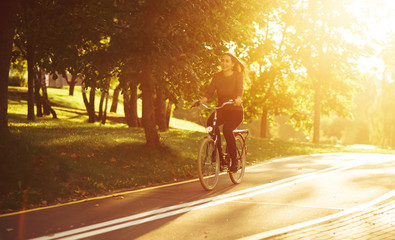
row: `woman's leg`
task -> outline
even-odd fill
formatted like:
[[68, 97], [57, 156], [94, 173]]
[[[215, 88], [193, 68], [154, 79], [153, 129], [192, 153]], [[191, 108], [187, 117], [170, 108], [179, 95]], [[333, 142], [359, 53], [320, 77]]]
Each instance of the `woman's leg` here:
[[237, 159], [236, 147], [236, 143], [233, 131], [234, 130], [242, 123], [243, 119], [243, 111], [240, 111], [237, 110], [233, 111], [228, 111], [225, 113], [224, 120], [223, 133], [227, 143], [227, 146], [229, 154], [232, 160], [232, 166], [233, 166], [231, 170], [237, 170], [237, 164], [236, 157]]

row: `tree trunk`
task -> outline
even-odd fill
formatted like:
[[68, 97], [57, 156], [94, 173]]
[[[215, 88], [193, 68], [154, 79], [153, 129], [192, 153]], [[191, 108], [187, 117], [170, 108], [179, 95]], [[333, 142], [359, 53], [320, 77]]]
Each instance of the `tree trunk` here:
[[95, 99], [95, 88], [93, 87], [91, 87], [90, 92], [89, 101], [86, 95], [85, 85], [83, 84], [82, 83], [81, 87], [83, 99], [85, 106], [87, 110], [89, 119], [88, 120], [89, 123], [93, 123], [96, 121], [95, 108], [94, 110], [95, 103], [94, 105]]
[[113, 95], [112, 103], [111, 107], [110, 112], [116, 113], [117, 109], [118, 103], [119, 94], [121, 90], [121, 84], [117, 84], [119, 85], [115, 88]]
[[173, 103], [172, 103], [169, 98], [166, 109], [166, 123], [168, 129], [169, 127], [171, 115], [171, 112]]
[[69, 84], [69, 96], [73, 96], [74, 94], [75, 87], [76, 83], [77, 76], [75, 76], [73, 75], [71, 80]]
[[0, 1], [0, 138], [8, 139], [8, 137], [10, 134], [8, 127], [8, 120], [7, 116], [8, 106], [8, 82], [10, 63], [15, 24], [16, 14], [16, 9], [17, 1]]
[[34, 55], [33, 48], [29, 42], [27, 44], [27, 56], [28, 76], [28, 95], [27, 104], [28, 110], [27, 119], [30, 121], [35, 121], [34, 106], [34, 67]]
[[43, 115], [43, 109], [42, 104], [40, 91], [41, 87], [41, 74], [40, 70], [36, 69], [33, 71], [35, 72], [34, 77], [34, 91], [36, 110], [36, 116], [38, 117], [42, 117]]
[[74, 96], [75, 84], [71, 84], [69, 87], [69, 96]]
[[104, 114], [103, 113], [104, 102], [106, 93], [105, 92], [104, 90], [101, 94], [101, 96], [99, 104], [99, 112], [98, 117], [99, 121], [102, 120]]
[[132, 124], [135, 127], [142, 127], [142, 126], [139, 122], [137, 108], [138, 95], [137, 92], [137, 85], [133, 84], [132, 85], [130, 88], [131, 90], [130, 103], [130, 107], [131, 113], [130, 111]]
[[66, 81], [69, 86], [69, 96], [73, 96], [74, 95], [74, 91], [76, 83], [77, 75], [72, 75], [71, 79], [69, 79], [69, 77], [66, 71], [63, 71], [62, 75], [66, 80]]
[[[138, 98], [137, 93], [137, 87], [135, 84], [131, 83], [130, 86], [130, 96], [129, 96], [125, 93], [124, 92], [124, 96], [126, 95], [128, 98], [127, 105], [127, 109], [129, 112], [129, 116], [127, 120], [129, 127], [142, 127], [139, 123], [139, 119], [137, 113], [137, 102]], [[125, 107], [125, 102], [124, 105]]]
[[124, 108], [126, 121], [129, 127], [139, 127], [137, 109], [137, 102], [138, 98], [137, 93], [137, 88], [134, 84], [130, 84], [130, 97], [125, 90], [124, 97]]
[[315, 90], [314, 105], [314, 126], [313, 133], [313, 143], [318, 144], [320, 141], [320, 125], [321, 107], [321, 95], [320, 86], [318, 83]]
[[124, 111], [126, 124], [130, 127], [137, 127], [137, 122], [133, 122], [131, 115], [131, 99], [129, 95], [125, 93], [123, 94], [124, 98]]
[[154, 110], [154, 99], [153, 97], [154, 93], [152, 80], [152, 69], [151, 54], [153, 42], [153, 36], [154, 28], [158, 15], [157, 11], [155, 8], [156, 1], [152, 0], [148, 3], [148, 10], [143, 29], [145, 30], [144, 35], [145, 39], [142, 52], [142, 67], [141, 78], [142, 100], [142, 123], [145, 131], [146, 141], [146, 145], [149, 147], [155, 148], [160, 145], [159, 136], [158, 132], [156, 128]]
[[43, 114], [46, 115], [50, 115], [51, 111], [51, 106], [49, 104], [47, 89], [46, 83], [45, 80], [45, 72], [44, 70], [40, 70], [41, 75], [40, 76], [41, 84], [42, 96], [43, 110]]
[[268, 118], [268, 109], [265, 107], [263, 107], [261, 119], [260, 130], [260, 137], [263, 138], [267, 138], [267, 134]]
[[107, 84], [105, 93], [106, 95], [104, 109], [104, 111], [102, 119], [102, 124], [105, 124], [107, 115], [108, 100], [109, 98], [109, 91], [111, 78], [107, 78]]
[[158, 132], [157, 131], [155, 121], [154, 106], [154, 102], [152, 84], [150, 83], [151, 79], [151, 63], [147, 61], [144, 61], [144, 65], [142, 75], [142, 123], [145, 131], [146, 141], [146, 146], [155, 148], [160, 145]]
[[91, 87], [90, 90], [89, 108], [88, 110], [89, 118], [89, 123], [94, 123], [96, 121], [95, 108], [95, 94], [96, 90], [95, 87]]
[[83, 83], [81, 86], [81, 91], [83, 99], [84, 104], [87, 110], [88, 110], [89, 106], [88, 108], [89, 104], [89, 101], [86, 95], [86, 91], [85, 86]]
[[168, 130], [167, 126], [166, 111], [166, 101], [164, 98], [164, 96], [163, 91], [157, 88], [156, 92], [155, 110], [155, 117], [156, 123], [159, 128], [159, 131], [166, 131]]
[[44, 100], [43, 105], [44, 103], [44, 110], [45, 108], [48, 109], [49, 113], [48, 112], [48, 116], [50, 112], [51, 115], [52, 113], [52, 117], [55, 119], [57, 119], [57, 115], [55, 111], [51, 106], [49, 101], [47, 97], [44, 97], [43, 100]]
[[43, 105], [44, 115], [48, 115], [52, 114], [53, 118], [56, 119], [57, 119], [57, 115], [55, 111], [51, 106], [51, 104], [48, 98], [47, 88], [45, 80], [45, 73], [42, 69], [40, 72], [41, 74], [41, 78], [42, 96], [42, 101]]

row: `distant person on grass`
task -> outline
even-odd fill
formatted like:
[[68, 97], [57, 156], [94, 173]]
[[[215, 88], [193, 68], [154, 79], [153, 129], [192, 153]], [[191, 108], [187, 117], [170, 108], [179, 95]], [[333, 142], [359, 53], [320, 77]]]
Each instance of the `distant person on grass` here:
[[[232, 162], [229, 172], [237, 172], [238, 168], [237, 164], [236, 141], [233, 132], [243, 121], [244, 110], [242, 104], [242, 99], [244, 88], [244, 80], [248, 78], [246, 68], [243, 62], [232, 53], [227, 52], [222, 55], [221, 62], [221, 71], [214, 74], [213, 78], [210, 84], [205, 96], [198, 101], [195, 101], [193, 105], [197, 106], [208, 101], [214, 95], [215, 91], [217, 92], [218, 102], [218, 106], [222, 105], [225, 102], [232, 100], [234, 101], [234, 105], [227, 105], [218, 110], [217, 121], [217, 126], [215, 130], [216, 134], [221, 135], [218, 126], [223, 125], [223, 133], [226, 141], [229, 154]], [[214, 112], [208, 119], [207, 126], [212, 126], [213, 124]], [[223, 161], [223, 154], [221, 148], [219, 153], [222, 161]]]

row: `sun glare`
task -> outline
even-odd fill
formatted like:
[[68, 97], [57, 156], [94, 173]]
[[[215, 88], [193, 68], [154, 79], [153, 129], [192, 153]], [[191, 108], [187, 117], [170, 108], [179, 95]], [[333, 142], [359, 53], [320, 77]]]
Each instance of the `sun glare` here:
[[360, 41], [369, 44], [375, 51], [376, 56], [364, 57], [360, 59], [361, 72], [370, 72], [376, 75], [379, 79], [384, 77], [385, 67], [384, 63], [380, 57], [378, 56], [385, 45], [391, 41], [391, 35], [395, 33], [395, 25], [393, 24], [395, 21], [395, 0], [355, 0], [350, 6], [350, 10], [358, 19], [361, 25], [365, 27], [365, 31], [363, 37]]
[[354, 0], [354, 4], [351, 4], [350, 9], [360, 21], [360, 23], [366, 26], [366, 37], [379, 42], [383, 42], [387, 41], [390, 34], [395, 32], [395, 25], [393, 24], [395, 20], [395, 1], [391, 0], [380, 0], [376, 1], [372, 0]]

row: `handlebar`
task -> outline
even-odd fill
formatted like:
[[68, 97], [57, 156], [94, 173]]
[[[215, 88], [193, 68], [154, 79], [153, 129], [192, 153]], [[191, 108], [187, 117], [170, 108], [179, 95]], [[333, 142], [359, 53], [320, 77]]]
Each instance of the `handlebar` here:
[[222, 108], [227, 105], [228, 105], [236, 103], [232, 100], [229, 100], [231, 101], [225, 102], [220, 106], [210, 107], [202, 103], [201, 105], [207, 109], [212, 110], [217, 110]]

